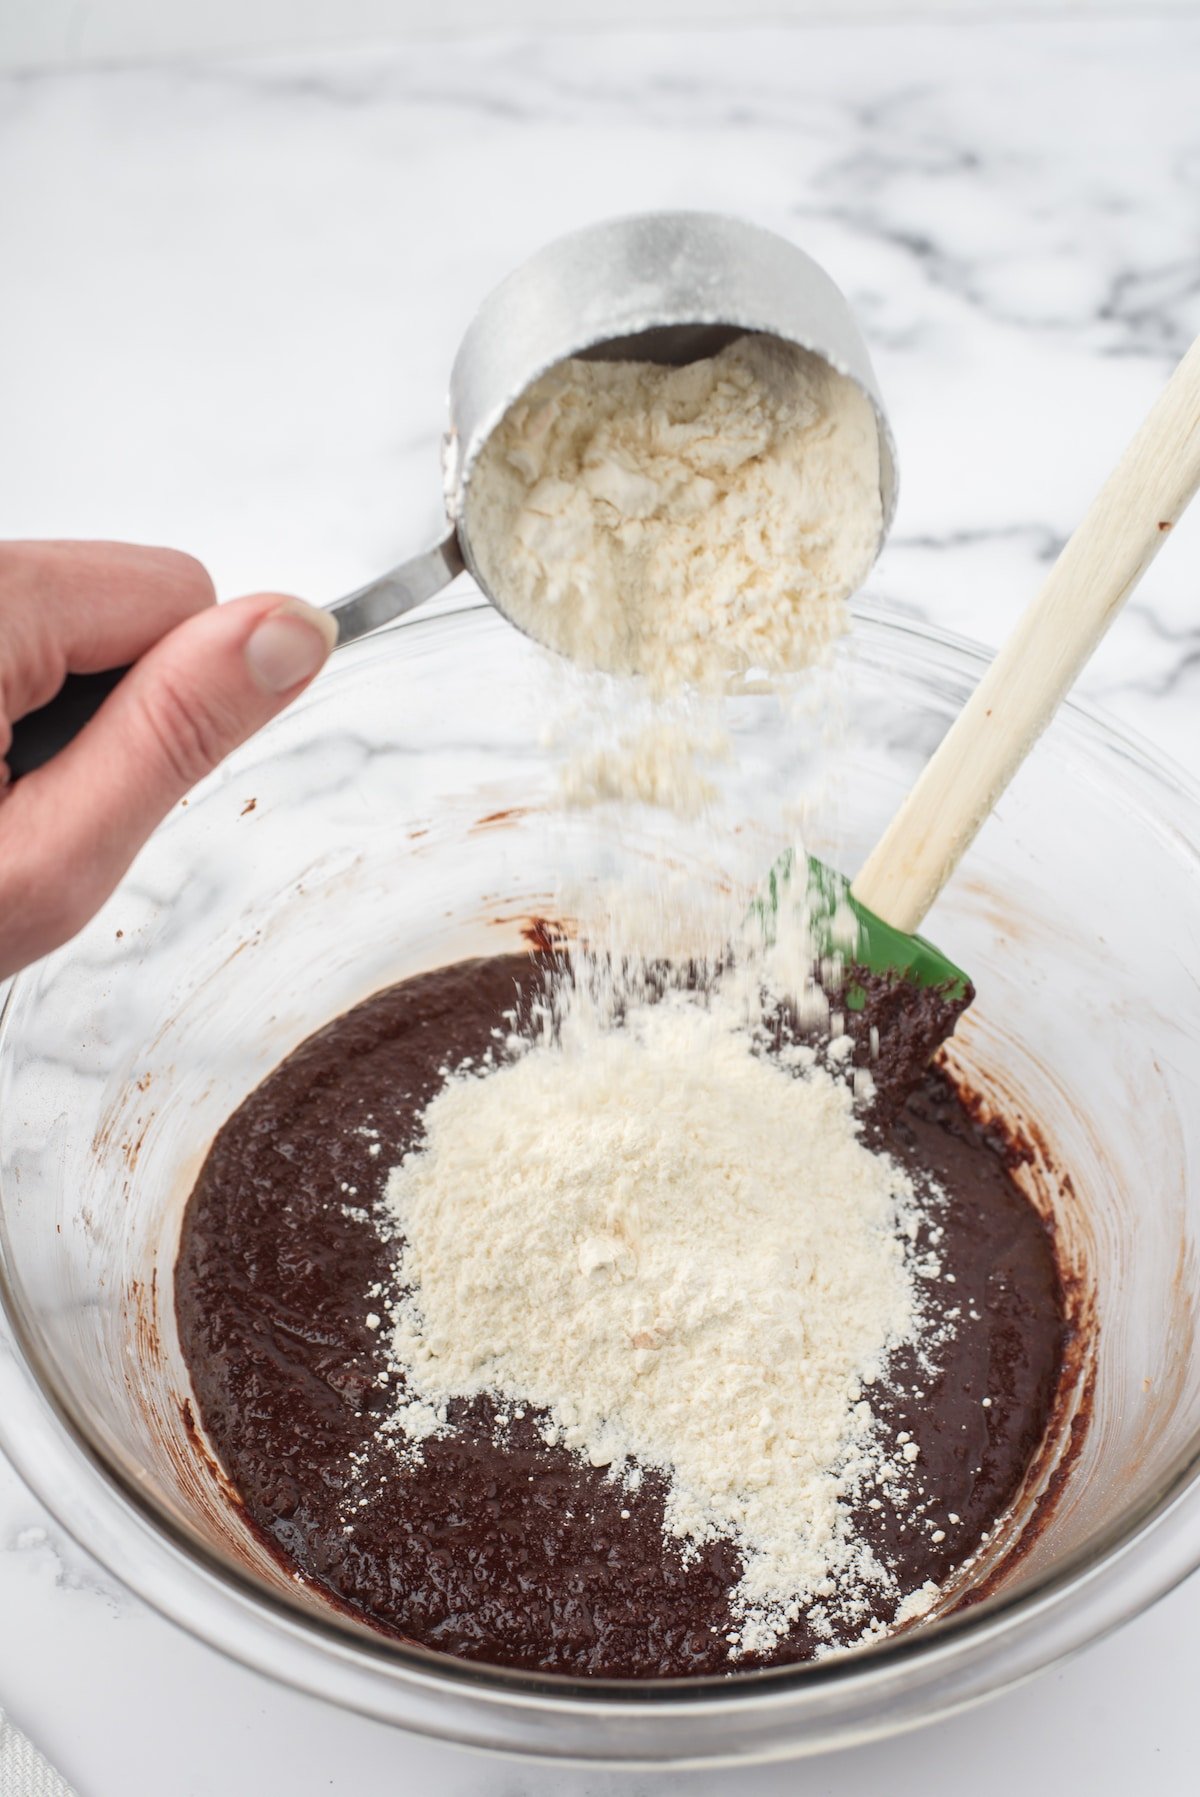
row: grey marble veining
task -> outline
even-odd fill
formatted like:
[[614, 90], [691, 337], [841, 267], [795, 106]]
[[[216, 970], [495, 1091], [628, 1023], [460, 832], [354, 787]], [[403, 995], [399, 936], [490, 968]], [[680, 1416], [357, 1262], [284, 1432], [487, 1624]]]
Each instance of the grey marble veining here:
[[[848, 292], [871, 346], [900, 446], [901, 507], [871, 595], [909, 616], [998, 643], [1200, 323], [1200, 19], [1113, 22], [926, 24], [508, 37], [129, 71], [0, 78], [0, 534], [121, 536], [180, 544], [208, 560], [224, 593], [269, 586], [329, 599], [431, 537], [438, 517], [438, 449], [449, 364], [476, 299], [549, 235], [612, 212], [697, 205], [739, 212], [798, 239]], [[278, 1741], [289, 1741], [289, 1793], [385, 1789], [530, 1797], [561, 1791], [623, 1797], [663, 1788], [649, 1781], [493, 1768], [353, 1721], [243, 1673], [176, 1633], [111, 1583], [0, 1467], [0, 1699], [86, 1793], [279, 1791]], [[1185, 1732], [1200, 1596], [1190, 1588], [1086, 1660], [968, 1719], [811, 1768], [811, 1789], [1003, 1792], [1055, 1769], [1101, 1792], [1148, 1781], [1183, 1790], [1195, 1771]], [[1200, 515], [1183, 523], [1087, 674], [1086, 690], [1200, 777]], [[809, 1776], [764, 1772], [671, 1784], [691, 1797], [810, 1789]], [[341, 778], [359, 750], [349, 742], [331, 778]]]

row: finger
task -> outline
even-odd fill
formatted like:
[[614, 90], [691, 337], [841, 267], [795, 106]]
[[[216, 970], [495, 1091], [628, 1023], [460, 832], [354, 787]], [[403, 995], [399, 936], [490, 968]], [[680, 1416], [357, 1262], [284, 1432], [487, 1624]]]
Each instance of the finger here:
[[0, 543], [0, 717], [10, 723], [53, 698], [68, 672], [93, 672], [133, 662], [165, 634], [215, 601], [214, 585], [200, 561], [174, 550], [104, 542]]
[[20, 937], [25, 959], [34, 958], [71, 936], [107, 897], [152, 829], [183, 795], [230, 752], [286, 706], [319, 670], [337, 637], [331, 616], [296, 600], [268, 593], [212, 608], [181, 624], [143, 656], [76, 739], [50, 762], [15, 785], [0, 804], [0, 916], [29, 918], [28, 926], [4, 926], [3, 958], [20, 965], [11, 937]]

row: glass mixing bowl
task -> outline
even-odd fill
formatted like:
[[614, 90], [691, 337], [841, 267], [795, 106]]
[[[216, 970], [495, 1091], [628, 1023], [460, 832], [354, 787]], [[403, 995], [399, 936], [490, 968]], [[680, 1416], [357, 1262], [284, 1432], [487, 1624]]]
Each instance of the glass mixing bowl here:
[[245, 1094], [308, 1033], [355, 1001], [422, 966], [515, 944], [529, 915], [601, 907], [615, 872], [652, 896], [673, 880], [696, 895], [759, 878], [804, 813], [809, 846], [852, 872], [979, 675], [984, 661], [971, 647], [863, 611], [835, 688], [850, 740], [833, 796], [818, 797], [819, 717], [750, 692], [729, 705], [738, 752], [723, 777], [720, 831], [708, 838], [647, 812], [564, 812], [555, 799], [559, 768], [544, 731], [548, 708], [595, 699], [486, 608], [469, 598], [338, 655], [312, 691], [201, 788], [158, 832], [113, 900], [77, 940], [14, 982], [0, 1024], [0, 1286], [8, 1351], [0, 1344], [0, 1439], [32, 1488], [87, 1550], [174, 1620], [258, 1670], [368, 1715], [474, 1746], [610, 1763], [711, 1764], [813, 1751], [915, 1725], [1013, 1683], [1137, 1613], [1200, 1562], [1200, 1358], [1195, 1349], [1200, 1188], [1200, 795], [1177, 773], [1080, 708], [1066, 707], [986, 829], [931, 920], [931, 935], [976, 978], [980, 994], [953, 1048], [962, 1075], [1032, 1135], [1031, 1192], [1043, 1202], [1057, 1163], [1061, 1240], [1080, 1314], [1095, 1311], [1057, 1433], [1019, 1503], [1025, 1552], [995, 1555], [989, 1596], [873, 1648], [806, 1666], [690, 1683], [590, 1684], [490, 1670], [377, 1637], [303, 1592], [248, 1534], [193, 1423], [172, 1315], [172, 1267], [182, 1207], [213, 1134]]

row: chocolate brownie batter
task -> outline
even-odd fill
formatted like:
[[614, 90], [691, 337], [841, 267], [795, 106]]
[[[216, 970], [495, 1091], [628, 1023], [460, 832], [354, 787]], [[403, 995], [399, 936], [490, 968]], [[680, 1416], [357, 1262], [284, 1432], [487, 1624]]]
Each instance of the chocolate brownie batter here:
[[[488, 1400], [451, 1405], [452, 1435], [424, 1443], [424, 1464], [405, 1466], [379, 1428], [396, 1399], [381, 1330], [368, 1327], [368, 1290], [390, 1286], [394, 1253], [372, 1212], [391, 1168], [419, 1136], [419, 1116], [451, 1065], [487, 1052], [506, 1011], [521, 1010], [545, 977], [537, 957], [510, 956], [460, 964], [414, 978], [367, 1001], [303, 1044], [238, 1110], [217, 1137], [188, 1206], [175, 1278], [180, 1335], [203, 1421], [252, 1523], [283, 1561], [381, 1631], [476, 1661], [576, 1675], [643, 1678], [729, 1672], [730, 1591], [741, 1573], [736, 1547], [717, 1542], [686, 1558], [662, 1533], [664, 1486], [652, 1472], [632, 1494], [565, 1449], [543, 1446], [534, 1412], [497, 1433]], [[934, 1296], [947, 1336], [923, 1369], [911, 1351], [896, 1355], [872, 1404], [887, 1430], [920, 1432], [920, 1469], [903, 1501], [862, 1506], [854, 1524], [907, 1591], [950, 1577], [1013, 1497], [1045, 1433], [1066, 1346], [1063, 1301], [1050, 1234], [1013, 1181], [1011, 1144], [977, 1124], [942, 1072], [928, 1070], [900, 1112], [876, 1122], [880, 1146], [949, 1194], [929, 1215], [944, 1273]], [[767, 1656], [739, 1658], [739, 1669], [806, 1659], [828, 1641], [805, 1617]], [[895, 1595], [861, 1615], [892, 1621]]]

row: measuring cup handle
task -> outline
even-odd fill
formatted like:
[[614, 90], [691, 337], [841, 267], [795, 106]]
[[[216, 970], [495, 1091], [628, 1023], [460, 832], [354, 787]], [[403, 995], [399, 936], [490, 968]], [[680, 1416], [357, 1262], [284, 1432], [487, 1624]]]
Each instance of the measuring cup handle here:
[[393, 621], [441, 591], [465, 567], [456, 527], [451, 526], [438, 544], [335, 603], [330, 609], [337, 622], [339, 647]]

